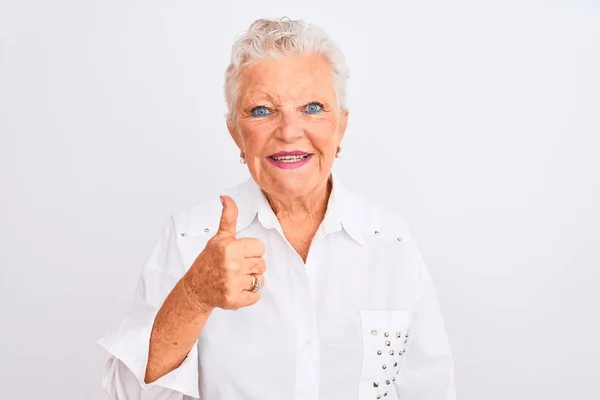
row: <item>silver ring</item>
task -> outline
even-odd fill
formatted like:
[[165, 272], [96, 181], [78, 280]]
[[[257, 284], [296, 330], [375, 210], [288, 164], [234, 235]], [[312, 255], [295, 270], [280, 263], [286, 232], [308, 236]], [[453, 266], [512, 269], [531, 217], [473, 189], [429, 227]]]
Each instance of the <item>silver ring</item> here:
[[261, 280], [254, 274], [252, 274], [252, 286], [250, 290], [251, 292], [255, 293], [261, 290], [262, 286]]

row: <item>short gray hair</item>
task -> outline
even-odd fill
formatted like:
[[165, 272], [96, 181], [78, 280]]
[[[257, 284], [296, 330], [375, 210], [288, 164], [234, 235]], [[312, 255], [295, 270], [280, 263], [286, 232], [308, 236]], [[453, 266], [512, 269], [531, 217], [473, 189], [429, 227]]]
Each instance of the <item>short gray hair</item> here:
[[259, 19], [253, 22], [246, 33], [237, 39], [232, 46], [231, 60], [225, 74], [225, 82], [224, 91], [228, 110], [227, 115], [228, 122], [232, 123], [236, 119], [235, 111], [239, 93], [239, 77], [243, 69], [253, 63], [264, 59], [290, 56], [298, 54], [309, 53], [323, 55], [330, 63], [332, 70], [334, 88], [340, 108], [346, 109], [346, 83], [349, 75], [344, 55], [321, 28], [303, 21], [283, 18], [278, 20]]

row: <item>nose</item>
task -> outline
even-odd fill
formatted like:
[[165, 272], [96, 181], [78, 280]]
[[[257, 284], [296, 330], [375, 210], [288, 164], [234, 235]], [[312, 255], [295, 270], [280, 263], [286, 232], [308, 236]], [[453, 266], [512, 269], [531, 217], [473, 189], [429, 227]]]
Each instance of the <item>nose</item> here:
[[286, 110], [281, 113], [280, 122], [277, 128], [276, 137], [285, 142], [291, 143], [299, 139], [303, 134], [303, 130], [301, 126], [301, 119], [292, 111]]

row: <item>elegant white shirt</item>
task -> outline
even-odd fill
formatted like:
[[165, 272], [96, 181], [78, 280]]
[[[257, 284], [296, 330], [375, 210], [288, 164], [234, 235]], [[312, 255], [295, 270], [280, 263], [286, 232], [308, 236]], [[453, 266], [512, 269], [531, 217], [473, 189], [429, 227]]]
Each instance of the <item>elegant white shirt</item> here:
[[112, 399], [179, 400], [198, 398], [205, 400], [365, 400], [388, 399], [413, 400], [455, 400], [453, 363], [431, 276], [405, 222], [390, 212], [343, 187], [334, 174], [333, 187], [326, 215], [312, 242], [305, 264], [285, 238], [279, 223], [260, 189], [252, 179], [225, 192], [235, 200], [239, 207], [238, 237], [256, 237], [266, 245], [266, 283], [258, 304], [235, 311], [216, 309], [209, 318], [199, 338], [180, 367], [150, 384], [143, 382], [148, 356], [150, 334], [155, 316], [165, 298], [218, 229], [222, 206], [217, 195], [206, 202], [170, 218], [142, 271], [133, 307], [118, 330], [97, 341], [110, 355], [103, 372], [103, 386]]

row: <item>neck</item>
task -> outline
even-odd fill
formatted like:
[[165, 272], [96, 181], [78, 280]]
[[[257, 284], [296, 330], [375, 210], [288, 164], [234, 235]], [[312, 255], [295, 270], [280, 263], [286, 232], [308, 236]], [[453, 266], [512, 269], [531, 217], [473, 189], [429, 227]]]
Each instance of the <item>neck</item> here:
[[295, 220], [312, 220], [317, 219], [322, 220], [325, 214], [332, 186], [329, 179], [305, 195], [293, 198], [286, 198], [273, 195], [269, 195], [265, 194], [272, 209], [278, 219]]

